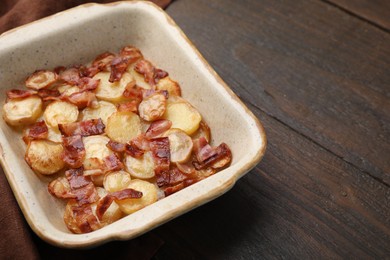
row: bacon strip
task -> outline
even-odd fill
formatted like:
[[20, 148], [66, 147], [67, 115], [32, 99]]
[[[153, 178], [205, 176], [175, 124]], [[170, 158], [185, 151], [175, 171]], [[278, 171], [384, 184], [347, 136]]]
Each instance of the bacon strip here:
[[155, 168], [155, 173], [158, 175], [163, 172], [169, 171], [170, 161], [170, 150], [169, 141], [168, 137], [162, 137], [160, 138], [152, 139], [150, 142], [150, 147], [155, 163], [156, 167]]
[[133, 82], [128, 83], [122, 95], [126, 98], [132, 99], [133, 100], [139, 103], [142, 101], [143, 97], [143, 88], [142, 88], [135, 84], [135, 81], [131, 81]]
[[152, 64], [152, 63], [144, 59], [140, 59], [136, 64], [134, 68], [137, 72], [143, 75], [146, 82], [150, 84], [151, 86], [155, 86], [158, 83], [159, 79], [169, 76], [167, 72], [160, 69], [155, 68]]
[[135, 158], [139, 158], [143, 155], [145, 151], [139, 148], [134, 141], [130, 141], [129, 143], [125, 145], [125, 149], [124, 151], [131, 156]]
[[96, 208], [96, 214], [99, 220], [102, 220], [103, 218], [103, 216], [107, 210], [111, 205], [114, 200], [114, 197], [109, 195], [106, 195], [106, 196], [99, 200], [99, 201]]
[[78, 228], [80, 229], [81, 233], [87, 233], [91, 232], [100, 228], [100, 226], [99, 222], [92, 212], [92, 209], [90, 205], [77, 205], [79, 206], [74, 206], [71, 208], [73, 216]]
[[79, 69], [72, 67], [74, 68], [69, 68], [64, 70], [60, 72], [59, 77], [62, 80], [72, 85], [78, 85], [80, 78], [80, 76]]
[[123, 77], [121, 76], [126, 72], [128, 65], [129, 67], [130, 62], [127, 58], [118, 56], [120, 57], [118, 57], [114, 58], [111, 64], [111, 71], [109, 81], [110, 83], [121, 81], [119, 80]]
[[94, 90], [99, 86], [100, 80], [101, 79], [94, 79], [87, 77], [81, 77], [78, 82], [77, 84], [80, 88], [81, 91], [79, 92], [88, 91], [86, 90], [90, 91]]
[[63, 137], [63, 144], [64, 150], [62, 154], [62, 158], [64, 162], [70, 166], [72, 168], [76, 168], [80, 167], [83, 163], [84, 158], [86, 153], [82, 139], [80, 135], [76, 135], [76, 136]]
[[126, 144], [121, 143], [110, 140], [107, 144], [106, 146], [111, 150], [115, 152], [120, 153], [125, 151], [125, 148]]
[[143, 193], [139, 191], [129, 188], [110, 193], [110, 197], [111, 195], [116, 200], [133, 199], [141, 198], [143, 195]]
[[103, 71], [107, 71], [109, 68], [111, 64], [111, 63], [115, 57], [114, 53], [106, 52], [97, 56], [93, 62], [92, 63], [92, 67], [98, 68], [99, 70]]
[[103, 159], [104, 163], [104, 168], [105, 166], [104, 172], [114, 171], [118, 171], [124, 169], [124, 165], [123, 164], [115, 154], [111, 154]]
[[138, 113], [138, 106], [140, 102], [135, 101], [137, 100], [132, 100], [132, 101], [124, 103], [119, 104], [117, 108], [118, 111], [121, 112], [131, 112]]
[[88, 91], [80, 91], [82, 92], [77, 92], [72, 94], [69, 96], [64, 96], [63, 99], [75, 105], [80, 109], [82, 109], [86, 107], [94, 107], [97, 103], [97, 99], [95, 93]]
[[174, 193], [199, 181], [201, 179], [190, 179], [183, 181], [176, 185], [167, 187], [163, 189], [165, 196], [168, 196]]
[[71, 169], [65, 172], [66, 179], [69, 181], [70, 188], [71, 190], [71, 194], [73, 194], [80, 205], [93, 203], [97, 201], [99, 197], [95, 187], [90, 178], [83, 175], [83, 168], [78, 168], [76, 169]]
[[32, 90], [27, 90], [13, 89], [8, 91], [7, 90], [6, 94], [9, 99], [21, 99], [29, 97], [33, 95], [37, 94], [37, 92]]
[[104, 133], [105, 126], [102, 120], [100, 118], [98, 119], [94, 119], [66, 124], [59, 124], [58, 126], [60, 131], [62, 135], [67, 136], [73, 136], [78, 135], [82, 136], [99, 135]]
[[161, 119], [153, 122], [151, 124], [147, 130], [145, 134], [146, 137], [150, 139], [154, 138], [159, 136], [166, 131], [171, 128], [172, 124], [171, 120]]
[[222, 168], [226, 166], [230, 163], [232, 158], [232, 154], [230, 148], [225, 143], [221, 143], [218, 147], [212, 149], [214, 151], [213, 155], [202, 161], [193, 163], [196, 169], [199, 170], [204, 168], [210, 165], [214, 168]]
[[198, 161], [199, 162], [203, 162], [216, 154], [216, 150], [211, 147], [205, 138], [206, 137], [200, 137], [200, 138], [193, 141], [193, 145], [195, 154]]
[[40, 96], [43, 100], [44, 101], [52, 100], [55, 99], [61, 95], [59, 91], [56, 89], [41, 89], [39, 90], [38, 91], [38, 96]]
[[37, 122], [30, 127], [26, 132], [27, 133], [23, 136], [23, 140], [27, 143], [32, 140], [42, 139], [46, 139], [48, 136], [48, 128], [44, 121], [43, 120], [38, 122]]
[[121, 49], [120, 54], [121, 57], [124, 57], [129, 60], [129, 63], [133, 63], [137, 61], [139, 59], [143, 57], [143, 56], [140, 50], [137, 48], [133, 46], [125, 46], [125, 47]]

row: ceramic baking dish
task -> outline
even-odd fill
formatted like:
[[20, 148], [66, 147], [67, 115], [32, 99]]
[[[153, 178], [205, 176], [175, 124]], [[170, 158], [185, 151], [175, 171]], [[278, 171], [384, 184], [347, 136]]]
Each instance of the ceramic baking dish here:
[[262, 125], [213, 70], [174, 22], [165, 12], [153, 4], [141, 1], [127, 1], [106, 5], [86, 4], [15, 29], [0, 35], [0, 82], [1, 104], [5, 103], [5, 90], [13, 88], [20, 88], [26, 76], [38, 69], [52, 69], [58, 65], [68, 66], [87, 63], [97, 55], [106, 51], [116, 52], [122, 47], [130, 44], [140, 48], [145, 57], [161, 68], [169, 72], [172, 77], [180, 83], [184, 98], [188, 99], [201, 113], [212, 130], [212, 143], [226, 142], [233, 152], [233, 161], [230, 167], [204, 180], [182, 190], [118, 221], [99, 230], [86, 234], [71, 234], [63, 222], [64, 203], [48, 194], [47, 185], [51, 178], [35, 174], [24, 161], [25, 146], [19, 133], [0, 120], [1, 163], [11, 187], [27, 221], [31, 227], [41, 238], [50, 243], [62, 247], [92, 247], [111, 240], [131, 239], [221, 195], [230, 189], [237, 180], [257, 164], [265, 153], [266, 139]]

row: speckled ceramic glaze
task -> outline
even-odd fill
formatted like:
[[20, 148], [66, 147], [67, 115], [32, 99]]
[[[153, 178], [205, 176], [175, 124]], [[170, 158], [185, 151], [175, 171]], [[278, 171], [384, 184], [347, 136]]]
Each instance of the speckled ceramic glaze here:
[[64, 203], [48, 194], [47, 185], [52, 178], [36, 175], [24, 161], [25, 146], [18, 131], [9, 127], [3, 120], [0, 121], [1, 163], [19, 204], [30, 226], [43, 239], [52, 244], [63, 247], [90, 247], [112, 240], [120, 240], [133, 238], [221, 195], [230, 189], [237, 180], [257, 164], [265, 152], [266, 140], [264, 131], [260, 123], [212, 69], [178, 27], [166, 13], [151, 3], [134, 1], [135, 2], [120, 2], [108, 5], [89, 4], [78, 7], [9, 31], [0, 36], [0, 78], [1, 104], [5, 103], [5, 90], [13, 88], [20, 88], [26, 76], [38, 69], [51, 68], [61, 65], [68, 66], [86, 63], [102, 52], [109, 51], [116, 52], [122, 47], [130, 44], [139, 47], [146, 58], [170, 73], [171, 77], [177, 80], [182, 87], [183, 97], [189, 100], [201, 113], [212, 130], [212, 143], [217, 144], [225, 141], [233, 152], [233, 161], [230, 167], [202, 181], [184, 189], [112, 224], [92, 233], [75, 235], [68, 231], [63, 221]]

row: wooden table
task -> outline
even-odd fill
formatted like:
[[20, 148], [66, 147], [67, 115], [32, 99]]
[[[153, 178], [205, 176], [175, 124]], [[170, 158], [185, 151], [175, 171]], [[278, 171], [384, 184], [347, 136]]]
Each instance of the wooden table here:
[[[164, 242], [153, 258], [159, 259], [265, 259], [274, 258], [301, 259], [368, 258], [383, 259], [390, 257], [390, 1], [354, 0], [176, 0], [166, 9], [169, 13], [225, 81], [262, 122], [268, 136], [268, 146], [264, 159], [225, 195], [174, 220], [138, 238], [136, 242], [145, 247], [151, 236]], [[120, 251], [126, 243], [113, 242], [90, 252], [96, 257]], [[60, 259], [63, 251], [41, 244], [48, 256]], [[73, 252], [74, 256], [81, 256], [81, 252]]]
[[236, 183], [233, 189], [218, 199], [152, 231], [165, 241], [154, 259], [248, 259], [281, 258], [311, 259], [322, 258], [390, 258], [390, 1], [354, 0], [293, 0], [177, 0], [167, 8], [168, 12], [225, 81], [262, 122], [268, 136], [268, 146], [264, 159], [250, 172]]

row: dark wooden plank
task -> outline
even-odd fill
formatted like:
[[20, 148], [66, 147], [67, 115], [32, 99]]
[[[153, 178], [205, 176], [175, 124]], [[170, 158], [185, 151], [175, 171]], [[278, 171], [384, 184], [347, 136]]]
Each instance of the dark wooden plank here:
[[335, 259], [348, 257], [362, 259], [382, 259], [390, 255], [390, 188], [363, 173], [354, 167], [325, 150], [256, 108], [250, 107], [262, 121], [267, 130], [269, 145], [263, 161], [253, 170], [237, 182], [233, 189], [218, 199], [152, 231], [166, 241], [154, 259], [281, 259]]
[[321, 1], [284, 1], [264, 0], [252, 1], [216, 0], [212, 1], [204, 0], [193, 1], [183, 0], [174, 3], [168, 11], [211, 64], [237, 94], [265, 112], [328, 150], [390, 186], [390, 35], [379, 29], [335, 7]]
[[348, 0], [326, 0], [324, 1], [332, 3], [335, 5], [366, 20], [390, 32], [390, 1], [384, 0], [356, 0], [352, 1]]

